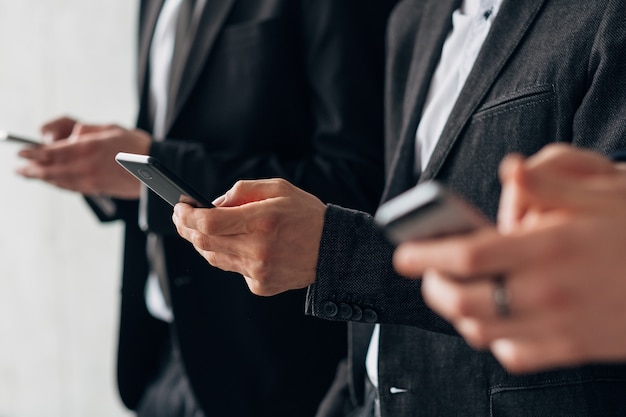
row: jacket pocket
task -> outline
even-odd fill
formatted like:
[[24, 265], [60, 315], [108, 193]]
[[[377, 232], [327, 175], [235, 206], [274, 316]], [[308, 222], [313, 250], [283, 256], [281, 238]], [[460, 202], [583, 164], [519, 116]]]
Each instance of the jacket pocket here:
[[626, 392], [626, 378], [610, 378], [590, 377], [577, 380], [556, 380], [534, 385], [510, 387], [493, 387], [490, 391], [490, 417], [552, 417], [556, 416], [579, 417], [621, 417], [626, 416], [626, 400], [624, 396]]
[[516, 90], [488, 101], [475, 112], [473, 118], [478, 120], [511, 111], [517, 111], [522, 110], [526, 107], [540, 106], [543, 103], [554, 101], [556, 98], [555, 86], [551, 84], [538, 84], [540, 85], [530, 86]]
[[530, 156], [548, 143], [563, 140], [558, 136], [559, 106], [553, 85], [537, 85], [509, 93], [487, 102], [473, 115], [463, 140], [465, 147], [481, 153], [483, 159], [492, 155], [496, 157], [498, 164], [501, 157], [507, 153], [515, 152]]

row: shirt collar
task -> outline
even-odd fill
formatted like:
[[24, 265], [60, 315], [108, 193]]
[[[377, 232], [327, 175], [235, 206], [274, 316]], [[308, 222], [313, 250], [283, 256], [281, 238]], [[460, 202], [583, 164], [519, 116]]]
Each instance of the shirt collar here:
[[470, 16], [472, 17], [481, 15], [487, 18], [497, 10], [501, 4], [502, 0], [464, 0], [461, 5], [460, 10], [463, 15]]

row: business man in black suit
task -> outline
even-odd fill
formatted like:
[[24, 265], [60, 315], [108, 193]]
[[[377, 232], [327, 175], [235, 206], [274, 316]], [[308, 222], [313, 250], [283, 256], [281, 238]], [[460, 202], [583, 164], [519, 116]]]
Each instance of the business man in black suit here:
[[[136, 131], [112, 126], [87, 126], [66, 118], [52, 122], [42, 129], [57, 139], [56, 143], [21, 154], [31, 161], [21, 174], [89, 195], [106, 195], [115, 199], [89, 198], [90, 203], [103, 221], [122, 219], [126, 224], [118, 366], [119, 389], [124, 403], [142, 416], [311, 416], [332, 380], [338, 360], [346, 355], [345, 325], [302, 316], [303, 290], [272, 299], [251, 296], [240, 276], [210, 267], [176, 232], [171, 221], [172, 209], [152, 193], [139, 197], [139, 184], [114, 165], [113, 156], [119, 151], [151, 154], [210, 198], [221, 194], [240, 178], [284, 177], [329, 202], [372, 211], [382, 190], [382, 104], [383, 40], [387, 14], [396, 1], [276, 0], [199, 0], [183, 13], [184, 1], [141, 1], [138, 76], [140, 107]], [[170, 85], [164, 89], [154, 82], [162, 74], [161, 62], [170, 68]], [[174, 49], [164, 51], [169, 30], [176, 33]], [[184, 15], [187, 38], [178, 35]], [[169, 92], [165, 105], [159, 98]], [[144, 255], [147, 246], [151, 263]], [[80, 172], [81, 167], [98, 167]]]
[[[183, 205], [176, 206], [175, 221], [181, 234], [192, 241], [214, 265], [232, 267], [250, 277], [249, 286], [255, 293], [269, 295], [310, 285], [306, 306], [308, 314], [329, 319], [380, 324], [379, 343], [371, 344], [369, 372], [377, 389], [365, 389], [365, 362], [373, 326], [357, 324], [351, 327], [350, 359], [343, 374], [350, 387], [337, 389], [354, 406], [376, 397], [364, 395], [367, 391], [377, 393], [378, 405], [370, 404], [369, 415], [394, 416], [591, 416], [626, 415], [626, 366], [588, 366], [520, 376], [507, 373], [490, 353], [475, 351], [464, 342], [449, 324], [424, 305], [418, 281], [402, 279], [392, 268], [392, 248], [367, 214], [324, 204], [284, 184], [277, 192], [271, 182], [242, 183], [221, 202], [226, 208], [247, 200], [252, 189], [260, 203], [237, 207], [236, 214], [247, 220], [221, 227], [232, 215], [218, 209], [209, 213]], [[438, 179], [479, 207], [490, 219], [495, 219], [500, 191], [497, 170], [501, 158], [512, 151], [531, 156], [548, 142], [565, 142], [606, 153], [625, 146], [626, 121], [626, 33], [623, 29], [626, 3], [618, 0], [575, 1], [565, 0], [504, 0], [476, 13], [475, 19], [491, 21], [491, 26], [470, 68], [426, 163], [415, 151], [420, 126], [433, 120], [423, 117], [431, 88], [443, 85], [433, 74], [449, 56], [443, 45], [459, 27], [468, 2], [453, 0], [404, 0], [396, 7], [389, 22], [386, 94], [386, 163], [388, 180], [383, 200], [388, 200], [422, 181]], [[245, 230], [251, 224], [278, 217], [269, 203], [279, 196], [312, 221], [323, 218], [321, 238], [310, 244], [310, 254], [318, 260], [315, 273], [298, 274], [298, 267], [281, 247], [282, 264], [272, 249], [274, 244], [254, 230]], [[306, 233], [283, 215], [281, 222], [305, 243], [316, 239], [320, 230]], [[260, 271], [252, 263], [273, 260], [274, 269]], [[469, 53], [475, 44], [461, 44], [457, 54]], [[343, 409], [347, 402], [337, 399], [326, 403]], [[229, 245], [228, 257], [223, 255], [223, 245]], [[207, 230], [199, 219], [213, 227]], [[477, 9], [483, 2], [473, 2]]]

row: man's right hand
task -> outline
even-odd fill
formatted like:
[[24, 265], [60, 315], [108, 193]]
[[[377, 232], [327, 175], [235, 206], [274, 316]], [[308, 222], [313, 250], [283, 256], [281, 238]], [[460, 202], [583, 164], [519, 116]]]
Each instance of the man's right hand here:
[[244, 276], [251, 291], [256, 295], [269, 296], [290, 290], [304, 288], [315, 282], [318, 256], [326, 209], [326, 205], [314, 196], [281, 179], [240, 181], [223, 196], [213, 203], [218, 207], [209, 209], [197, 208], [182, 203], [176, 204], [173, 219], [181, 236], [191, 242], [199, 253], [212, 265], [224, 270], [238, 272]]

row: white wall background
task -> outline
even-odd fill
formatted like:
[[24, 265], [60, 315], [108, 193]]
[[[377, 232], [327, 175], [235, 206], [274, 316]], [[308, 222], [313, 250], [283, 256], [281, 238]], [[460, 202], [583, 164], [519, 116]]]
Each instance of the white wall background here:
[[[119, 280], [121, 247], [121, 224], [101, 225], [78, 196], [18, 177], [13, 171], [23, 163], [15, 156], [20, 146], [0, 142], [0, 417], [111, 417], [128, 415], [118, 398], [115, 382], [115, 356], [117, 333]], [[41, 122], [61, 114], [69, 114], [86, 121], [132, 125], [136, 109], [134, 75], [135, 31], [137, 2], [129, 0], [0, 0], [0, 129], [35, 136]]]

